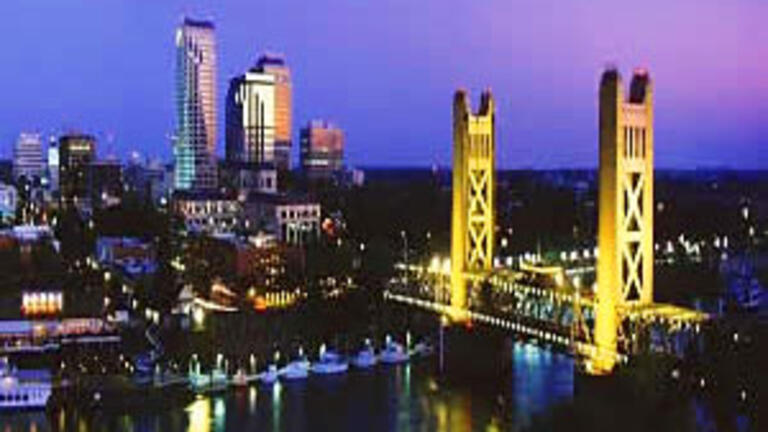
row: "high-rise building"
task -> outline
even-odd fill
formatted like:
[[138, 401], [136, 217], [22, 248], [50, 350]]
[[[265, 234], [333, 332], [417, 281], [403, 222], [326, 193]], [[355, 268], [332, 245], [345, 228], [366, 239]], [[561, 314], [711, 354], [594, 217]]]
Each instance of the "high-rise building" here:
[[226, 125], [226, 157], [229, 162], [257, 165], [275, 163], [275, 76], [252, 69], [243, 75], [233, 78], [230, 82], [227, 98]]
[[259, 59], [256, 66], [257, 71], [274, 76], [275, 96], [274, 112], [275, 140], [274, 163], [279, 170], [289, 170], [291, 166], [292, 128], [292, 89], [291, 72], [283, 56], [265, 52]]
[[61, 136], [59, 140], [59, 184], [63, 206], [76, 205], [89, 199], [89, 169], [91, 163], [95, 160], [96, 142], [94, 136], [82, 134], [67, 134]]
[[214, 26], [212, 22], [194, 20], [186, 18], [177, 30], [176, 37], [177, 63], [176, 67], [177, 119], [177, 131], [174, 146], [175, 170], [175, 190], [202, 190], [215, 188], [217, 179], [215, 154], [217, 134], [216, 121], [216, 46]]
[[59, 189], [59, 175], [60, 171], [59, 166], [60, 162], [58, 142], [52, 136], [49, 142], [47, 162], [49, 185], [50, 191], [57, 192]]
[[[646, 305], [653, 301], [653, 275], [654, 257], [653, 234], [653, 153], [653, 90], [650, 78], [646, 70], [635, 70], [627, 96], [617, 69], [608, 69], [602, 76], [599, 94], [599, 195], [597, 290], [598, 299], [595, 322], [595, 342], [602, 352], [612, 352], [616, 350], [619, 324], [616, 309], [621, 306]], [[594, 366], [598, 372], [610, 372], [615, 362], [614, 356], [606, 355], [597, 358]]]
[[311, 122], [300, 132], [300, 152], [302, 169], [309, 179], [331, 179], [335, 175], [341, 172], [343, 165], [344, 143], [344, 135], [341, 129], [327, 122], [316, 120]]
[[15, 180], [23, 177], [30, 181], [44, 178], [45, 165], [43, 159], [43, 155], [41, 139], [40, 135], [35, 133], [21, 133], [14, 148], [13, 161], [13, 173]]

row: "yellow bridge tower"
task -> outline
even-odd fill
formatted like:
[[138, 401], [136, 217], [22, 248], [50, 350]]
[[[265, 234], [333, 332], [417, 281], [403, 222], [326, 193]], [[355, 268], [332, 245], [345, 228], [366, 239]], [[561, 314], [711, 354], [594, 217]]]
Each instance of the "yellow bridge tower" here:
[[492, 270], [494, 250], [495, 208], [495, 107], [490, 91], [482, 92], [479, 113], [472, 114], [467, 92], [460, 90], [455, 93], [453, 105], [453, 164], [451, 254], [451, 307], [462, 310], [467, 308], [467, 283], [464, 272]]
[[620, 75], [615, 69], [609, 69], [602, 75], [599, 97], [599, 205], [598, 237], [597, 298], [594, 338], [599, 351], [593, 363], [596, 373], [608, 373], [614, 368], [615, 356], [605, 354], [616, 351], [620, 320], [618, 309], [625, 306], [646, 305], [653, 302], [653, 267], [654, 263], [653, 234], [653, 178], [654, 173], [653, 116], [653, 94], [651, 80], [646, 70], [635, 70], [631, 81], [627, 101]]

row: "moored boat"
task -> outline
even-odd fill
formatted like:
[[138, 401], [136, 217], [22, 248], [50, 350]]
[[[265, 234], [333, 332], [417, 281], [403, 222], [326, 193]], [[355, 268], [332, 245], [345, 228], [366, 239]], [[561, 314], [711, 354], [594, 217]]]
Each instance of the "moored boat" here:
[[409, 359], [409, 354], [405, 350], [403, 346], [394, 341], [388, 336], [384, 347], [380, 353], [378, 360], [382, 363], [387, 364], [397, 364], [407, 362]]
[[319, 358], [317, 362], [312, 363], [310, 369], [313, 374], [326, 375], [338, 374], [347, 372], [349, 365], [341, 356], [341, 355], [331, 350], [326, 350], [325, 345], [323, 345], [320, 350]]
[[364, 347], [360, 350], [353, 356], [351, 360], [351, 364], [356, 368], [361, 369], [368, 369], [376, 365], [377, 361], [377, 358], [374, 350], [370, 343], [370, 341], [366, 339]]
[[46, 371], [23, 371], [19, 372], [8, 363], [7, 359], [3, 358], [0, 361], [0, 410], [39, 409], [46, 407], [52, 391], [52, 386], [50, 378], [50, 374]]

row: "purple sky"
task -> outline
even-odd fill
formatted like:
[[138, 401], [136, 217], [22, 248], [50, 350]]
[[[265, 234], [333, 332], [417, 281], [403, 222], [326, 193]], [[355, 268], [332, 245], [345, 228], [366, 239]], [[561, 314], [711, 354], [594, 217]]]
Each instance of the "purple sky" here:
[[0, 157], [8, 157], [18, 131], [30, 129], [48, 133], [71, 128], [99, 135], [102, 154], [113, 153], [123, 157], [132, 149], [169, 159], [171, 152], [167, 136], [174, 129], [174, 29], [183, 14], [216, 20], [219, 49], [219, 153], [224, 153], [223, 102], [228, 78], [248, 68], [263, 49], [285, 52], [294, 76], [294, 134], [310, 118], [326, 118], [346, 129], [348, 162], [353, 165], [424, 165], [450, 163], [452, 93], [459, 85], [471, 90], [475, 104], [481, 88], [492, 87], [498, 103], [499, 164], [504, 167], [580, 167], [597, 165], [597, 81], [605, 64], [617, 64], [627, 81], [633, 66], [647, 66], [655, 82], [657, 166], [670, 167], [724, 166], [768, 169], [768, 64], [768, 2], [763, 0], [723, 1], [697, 0], [652, 0], [624, 2], [613, 0], [374, 0], [209, 0], [205, 1], [69, 0], [4, 0], [0, 2], [0, 58]]

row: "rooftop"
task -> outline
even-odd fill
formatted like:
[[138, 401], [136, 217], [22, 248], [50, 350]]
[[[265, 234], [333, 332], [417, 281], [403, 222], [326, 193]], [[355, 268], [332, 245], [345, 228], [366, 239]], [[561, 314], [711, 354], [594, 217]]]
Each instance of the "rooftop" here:
[[253, 191], [249, 193], [247, 197], [247, 202], [251, 203], [256, 202], [266, 203], [278, 205], [301, 204], [313, 204], [318, 202], [311, 199], [309, 196], [301, 194], [289, 193], [273, 194]]
[[213, 22], [209, 20], [200, 20], [188, 17], [184, 17], [183, 22], [184, 27], [193, 27], [210, 29], [214, 29], [215, 27]]

